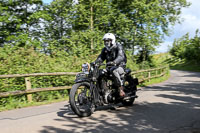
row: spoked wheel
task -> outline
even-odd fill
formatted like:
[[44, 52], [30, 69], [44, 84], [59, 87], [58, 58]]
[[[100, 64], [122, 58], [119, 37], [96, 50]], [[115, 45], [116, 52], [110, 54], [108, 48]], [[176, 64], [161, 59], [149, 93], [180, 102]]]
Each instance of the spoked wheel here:
[[136, 85], [135, 85], [132, 77], [131, 76], [127, 76], [125, 80], [125, 92], [127, 93], [131, 93], [130, 97], [127, 99], [125, 98], [122, 102], [123, 105], [125, 106], [129, 106], [133, 105], [134, 102], [136, 97], [137, 97], [136, 94], [136, 89], [137, 91]]
[[94, 106], [92, 100], [92, 95], [90, 91], [90, 84], [86, 82], [81, 82], [83, 83], [78, 83], [73, 85], [71, 90], [70, 93], [70, 104], [73, 111], [80, 117], [85, 117], [89, 116], [93, 113], [94, 109]]
[[131, 98], [127, 100], [123, 100], [122, 103], [124, 106], [129, 106], [133, 105], [133, 104], [135, 100], [135, 98]]

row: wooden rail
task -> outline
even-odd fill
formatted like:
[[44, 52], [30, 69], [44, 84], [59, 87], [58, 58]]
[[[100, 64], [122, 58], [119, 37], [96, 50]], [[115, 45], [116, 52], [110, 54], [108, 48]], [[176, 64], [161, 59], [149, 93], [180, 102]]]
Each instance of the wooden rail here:
[[[142, 70], [136, 71], [131, 73], [135, 79], [137, 77], [139, 79], [139, 83], [146, 81], [150, 81], [151, 79], [161, 77], [165, 75], [167, 71], [168, 67], [166, 66], [164, 67], [156, 68], [152, 69]], [[148, 77], [144, 77], [144, 76], [141, 77], [135, 76], [141, 73], [148, 73]], [[155, 75], [153, 77], [152, 74], [151, 72], [155, 71]]]
[[[3, 78], [12, 78], [25, 77], [26, 90], [20, 90], [16, 91], [4, 92], [0, 93], [0, 98], [6, 97], [20, 95], [25, 94], [27, 95], [27, 99], [30, 103], [32, 100], [32, 93], [40, 92], [45, 91], [53, 91], [60, 90], [71, 89], [71, 86], [63, 86], [57, 87], [39, 88], [32, 88], [31, 86], [31, 82], [30, 77], [41, 76], [58, 76], [69, 75], [74, 76], [78, 73], [74, 72], [56, 72], [54, 73], [39, 73], [27, 74], [23, 74], [5, 75], [0, 75], [0, 79]], [[159, 68], [145, 70], [135, 71], [131, 73], [135, 79], [136, 77], [138, 78], [140, 83], [145, 81], [149, 81], [154, 78], [160, 77], [166, 74], [168, 67], [163, 67]], [[148, 76], [146, 77], [144, 76], [145, 74], [146, 72]], [[154, 74], [156, 75], [152, 75], [152, 72], [156, 73]]]
[[0, 78], [11, 78], [24, 77], [28, 77], [43, 76], [56, 76], [69, 75], [70, 76], [71, 75], [75, 75], [78, 73], [74, 72], [57, 72], [53, 73], [40, 73], [26, 74], [20, 74], [6, 75], [0, 75]]

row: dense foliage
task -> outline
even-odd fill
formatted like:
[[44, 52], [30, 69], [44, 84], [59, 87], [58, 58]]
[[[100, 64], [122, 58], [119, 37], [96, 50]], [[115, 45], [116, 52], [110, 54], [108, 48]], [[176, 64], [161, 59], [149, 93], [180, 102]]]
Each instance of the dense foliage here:
[[35, 50], [44, 52], [51, 55], [60, 51], [65, 51], [71, 55], [75, 55], [80, 56], [80, 54], [97, 53], [102, 46], [102, 36], [107, 32], [111, 32], [115, 33], [119, 42], [123, 44], [128, 49], [134, 53], [136, 46], [141, 52], [141, 61], [145, 61], [147, 57], [162, 40], [162, 37], [169, 34], [169, 25], [172, 25], [179, 21], [179, 16], [181, 12], [181, 8], [190, 5], [184, 0], [133, 0], [79, 0], [75, 3], [74, 0], [55, 0], [49, 5], [42, 4], [42, 0], [0, 0], [0, 26], [1, 30], [0, 35], [0, 46], [4, 47], [6, 45], [22, 47], [27, 46], [33, 46]]
[[196, 61], [196, 63], [200, 63], [200, 39], [199, 30], [196, 30], [196, 33], [194, 37], [193, 38], [189, 38], [189, 34], [188, 33], [180, 38], [174, 41], [173, 46], [170, 51], [170, 53], [176, 57], [180, 58], [181, 59], [186, 59], [188, 61]]
[[[186, 0], [101, 0], [79, 0], [76, 2], [73, 0], [55, 0], [50, 4], [45, 4], [40, 0], [0, 0], [0, 75], [29, 73], [46, 72], [80, 71], [80, 65], [84, 62], [89, 62], [94, 61], [103, 46], [102, 38], [105, 33], [110, 32], [114, 33], [117, 37], [117, 41], [123, 45], [128, 56], [128, 62], [127, 66], [135, 70], [142, 68], [150, 67], [156, 65], [152, 60], [150, 55], [158, 44], [162, 41], [163, 36], [169, 34], [169, 25], [172, 25], [179, 21], [179, 16], [181, 12], [181, 8], [189, 6]], [[33, 88], [38, 87], [44, 87], [57, 86], [69, 84], [73, 81], [73, 76], [70, 81], [68, 77], [59, 77], [55, 78], [49, 77], [31, 78]], [[21, 90], [25, 89], [24, 80], [23, 78], [18, 78], [14, 79], [0, 79], [0, 92], [15, 90]], [[35, 94], [35, 99], [41, 100], [50, 99], [46, 97], [58, 98], [62, 97], [67, 93], [61, 92], [53, 92], [46, 95]], [[19, 105], [14, 102], [22, 101], [26, 101], [26, 97], [13, 97], [15, 98], [4, 99], [0, 99], [0, 106], [8, 105], [13, 103], [14, 104]], [[137, 56], [134, 55], [135, 51], [139, 51]], [[142, 62], [141, 66], [137, 65]]]

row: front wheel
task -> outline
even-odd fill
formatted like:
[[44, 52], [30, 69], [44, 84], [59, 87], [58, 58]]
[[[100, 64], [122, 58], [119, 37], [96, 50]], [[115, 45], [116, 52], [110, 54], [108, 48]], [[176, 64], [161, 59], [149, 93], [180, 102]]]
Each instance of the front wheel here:
[[85, 117], [89, 116], [93, 113], [94, 107], [94, 105], [92, 101], [92, 97], [90, 89], [90, 84], [87, 82], [83, 82], [81, 83], [77, 83], [73, 85], [71, 90], [70, 93], [70, 99], [69, 99], [72, 110], [80, 117]]

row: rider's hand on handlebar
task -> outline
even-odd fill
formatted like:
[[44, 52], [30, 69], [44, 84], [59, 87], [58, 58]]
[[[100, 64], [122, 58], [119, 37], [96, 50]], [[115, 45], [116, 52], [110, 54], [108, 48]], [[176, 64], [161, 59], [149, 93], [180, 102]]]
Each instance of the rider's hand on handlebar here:
[[111, 61], [107, 63], [106, 62], [106, 66], [115, 66], [116, 65], [115, 62]]
[[90, 63], [92, 64], [90, 65], [94, 66], [98, 66], [96, 67], [100, 66], [100, 63], [95, 61]]

